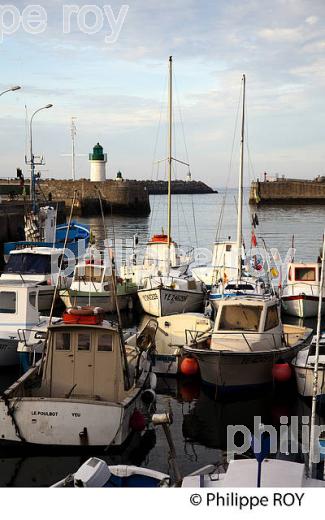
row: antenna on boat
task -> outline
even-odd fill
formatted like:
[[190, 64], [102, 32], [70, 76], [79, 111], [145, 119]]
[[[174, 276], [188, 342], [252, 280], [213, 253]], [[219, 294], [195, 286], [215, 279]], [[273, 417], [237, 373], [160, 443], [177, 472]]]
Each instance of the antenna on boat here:
[[172, 106], [173, 102], [172, 79], [172, 75], [173, 71], [172, 66], [172, 55], [169, 58], [169, 80], [168, 103], [169, 124], [168, 131], [168, 227], [167, 231], [168, 239], [168, 273], [169, 275], [170, 257], [171, 231], [171, 188], [172, 166], [172, 140], [173, 136], [172, 132], [173, 128], [173, 113]]
[[75, 151], [75, 141], [76, 133], [77, 133], [75, 121], [76, 121], [76, 117], [72, 117], [71, 120], [71, 128], [72, 148], [72, 162], [71, 167], [72, 165], [72, 180], [75, 181], [75, 156], [76, 158]]
[[[118, 331], [120, 339], [120, 343], [123, 363], [124, 383], [126, 390], [129, 390], [131, 386], [131, 382], [129, 369], [123, 333], [121, 316], [117, 298], [116, 279], [115, 259], [108, 254], [110, 261], [112, 272], [112, 288], [115, 304], [117, 315], [117, 321]], [[108, 236], [106, 228], [101, 193], [98, 188], [98, 194], [100, 206], [102, 220], [104, 232], [105, 242], [107, 239], [107, 248], [109, 248], [108, 243]]]
[[240, 280], [242, 272], [242, 244], [243, 240], [242, 225], [243, 201], [243, 179], [244, 157], [244, 145], [245, 123], [245, 107], [246, 85], [246, 77], [243, 73], [242, 80], [243, 84], [242, 107], [241, 135], [240, 148], [240, 165], [239, 174], [238, 197], [237, 226], [237, 256], [238, 254], [237, 263], [237, 286]]
[[[46, 333], [42, 355], [39, 372], [39, 374], [44, 361], [44, 358], [46, 353], [49, 333], [49, 327], [51, 324], [53, 318], [54, 308], [57, 296], [64, 259], [70, 229], [73, 213], [77, 195], [77, 191], [74, 189], [74, 193], [70, 212], [68, 222], [63, 248], [63, 252], [60, 258], [59, 269], [55, 286], [54, 294], [53, 295], [49, 318], [49, 324]], [[48, 357], [47, 355], [44, 363], [47, 363]], [[47, 373], [45, 369], [44, 374]]]
[[318, 312], [317, 321], [316, 343], [313, 385], [312, 410], [311, 417], [310, 442], [309, 457], [309, 477], [312, 478], [314, 470], [314, 460], [316, 436], [315, 426], [316, 418], [317, 393], [318, 387], [318, 373], [319, 359], [320, 345], [321, 325], [322, 307], [324, 279], [325, 259], [325, 231], [324, 229], [323, 238], [322, 256], [321, 269], [321, 274], [319, 290]]

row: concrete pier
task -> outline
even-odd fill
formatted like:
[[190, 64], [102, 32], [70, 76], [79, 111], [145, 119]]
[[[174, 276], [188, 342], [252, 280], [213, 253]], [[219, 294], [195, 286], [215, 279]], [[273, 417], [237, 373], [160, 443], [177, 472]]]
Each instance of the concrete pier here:
[[324, 177], [319, 177], [313, 180], [304, 180], [298, 179], [280, 178], [269, 181], [257, 181], [251, 183], [249, 202], [250, 204], [263, 205], [282, 204], [280, 205], [299, 204], [325, 204], [325, 181]]

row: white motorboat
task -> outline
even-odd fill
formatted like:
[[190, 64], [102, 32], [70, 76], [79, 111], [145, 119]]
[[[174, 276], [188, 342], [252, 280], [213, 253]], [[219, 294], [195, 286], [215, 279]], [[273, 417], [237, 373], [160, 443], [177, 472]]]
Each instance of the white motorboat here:
[[[89, 259], [78, 263], [75, 268], [72, 282], [70, 288], [60, 290], [60, 296], [66, 307], [83, 306], [90, 305], [103, 308], [107, 312], [111, 312], [115, 311], [115, 301], [112, 288], [112, 270], [106, 263], [101, 261], [92, 263]], [[118, 305], [120, 310], [126, 310], [132, 303], [132, 297], [137, 295], [137, 285], [126, 279], [119, 278], [116, 279], [116, 288]]]
[[38, 285], [38, 311], [48, 311], [51, 307], [56, 284], [63, 289], [69, 287], [71, 283], [71, 277], [61, 275], [58, 281], [58, 273], [60, 264], [64, 249], [52, 247], [36, 246], [34, 247], [26, 247], [22, 249], [13, 249], [9, 254], [7, 263], [4, 268], [4, 272], [0, 278], [0, 282], [9, 280], [19, 282], [32, 282]]
[[[321, 265], [318, 263], [288, 263], [286, 282], [283, 287], [281, 300], [283, 309], [289, 315], [305, 318], [316, 317], [318, 307], [320, 280], [320, 275]], [[325, 292], [323, 288], [322, 293], [322, 313], [325, 313]]]
[[[184, 314], [155, 318], [150, 318], [146, 317], [143, 324], [139, 328], [139, 332], [135, 335], [127, 340], [127, 343], [135, 345], [145, 339], [147, 345], [154, 346], [152, 357], [152, 371], [157, 374], [164, 375], [177, 375], [180, 371], [181, 363], [184, 358], [183, 347], [186, 343], [191, 341], [191, 336], [187, 334], [188, 330], [195, 331], [195, 337], [211, 333], [213, 326], [213, 322], [205, 315], [198, 313], [182, 313]], [[144, 338], [149, 332], [151, 337]]]
[[[314, 382], [314, 373], [316, 357], [316, 336], [314, 336], [311, 343], [299, 352], [291, 362], [291, 364], [295, 371], [298, 393], [304, 397], [312, 397], [314, 392], [313, 388]], [[318, 373], [317, 388], [317, 395], [325, 395], [325, 335], [324, 331], [321, 335], [319, 345]]]
[[67, 488], [76, 487], [97, 488], [101, 487], [110, 488], [117, 488], [170, 487], [170, 476], [166, 474], [153, 470], [145, 468], [129, 465], [108, 465], [103, 460], [92, 457], [82, 464], [76, 472], [67, 476], [63, 479], [52, 486], [54, 488]]
[[151, 378], [151, 365], [149, 352], [125, 344], [119, 327], [103, 320], [103, 309], [90, 308], [86, 309], [70, 309], [64, 315], [64, 321], [49, 327], [46, 353], [39, 362], [4, 392], [0, 401], [1, 443], [23, 443], [27, 445], [82, 446], [94, 446], [103, 447], [123, 444], [133, 429], [145, 428], [145, 419], [143, 413], [148, 409], [144, 402], [152, 399], [152, 389], [147, 400], [144, 396], [146, 389], [154, 385], [154, 378]]
[[286, 460], [272, 459], [264, 459], [262, 467], [260, 486], [257, 486], [258, 472], [258, 462], [254, 459], [231, 460], [226, 471], [222, 466], [207, 466], [188, 476], [183, 479], [182, 487], [188, 487], [195, 488], [199, 487], [216, 488], [221, 488], [266, 487], [278, 488], [299, 487], [325, 487], [325, 481], [309, 478], [306, 475], [306, 469], [304, 464]]
[[23, 368], [26, 368], [25, 357], [34, 352], [38, 353], [42, 352], [44, 340], [49, 322], [49, 318], [40, 315], [38, 309], [39, 287], [37, 284], [31, 282], [27, 283], [16, 281], [1, 281], [0, 286], [0, 366], [9, 366], [16, 365], [21, 361]]
[[306, 344], [313, 331], [308, 328], [282, 324], [278, 300], [272, 296], [251, 297], [245, 296], [220, 300], [212, 336], [196, 339], [194, 333], [192, 345], [184, 345], [184, 352], [192, 355], [197, 358], [200, 366], [201, 378], [205, 383], [215, 386], [220, 393], [249, 389], [259, 385], [272, 383], [272, 367], [278, 361], [287, 361], [293, 358]]

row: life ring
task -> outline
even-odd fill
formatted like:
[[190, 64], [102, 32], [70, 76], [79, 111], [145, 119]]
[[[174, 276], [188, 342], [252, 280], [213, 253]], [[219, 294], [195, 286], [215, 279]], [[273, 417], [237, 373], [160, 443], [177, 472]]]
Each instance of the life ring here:
[[101, 307], [87, 306], [84, 306], [80, 307], [72, 307], [67, 309], [66, 312], [69, 314], [77, 316], [91, 316], [100, 314], [104, 314], [106, 312]]

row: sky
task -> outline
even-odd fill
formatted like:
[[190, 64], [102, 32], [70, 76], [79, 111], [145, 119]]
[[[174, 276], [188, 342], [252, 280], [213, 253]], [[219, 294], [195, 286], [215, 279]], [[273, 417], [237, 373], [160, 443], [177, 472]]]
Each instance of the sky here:
[[[173, 55], [174, 127], [173, 156], [189, 164], [193, 179], [201, 180], [215, 188], [236, 185], [239, 154], [239, 126], [238, 117], [242, 73], [247, 77], [245, 169], [245, 185], [264, 172], [298, 178], [312, 178], [325, 172], [325, 0], [164, 0], [108, 0], [100, 1], [87, 8], [85, 2], [38, 1], [43, 13], [41, 22], [30, 22], [27, 2], [15, 0], [14, 13], [0, 9], [1, 92], [13, 85], [21, 85], [22, 90], [5, 94], [0, 99], [1, 178], [14, 176], [17, 167], [22, 167], [26, 175], [25, 155], [28, 151], [27, 120], [35, 110], [49, 103], [54, 107], [41, 112], [34, 118], [33, 129], [34, 154], [44, 154], [46, 165], [41, 168], [43, 177], [71, 178], [71, 117], [76, 117], [77, 178], [89, 178], [88, 154], [99, 140], [108, 156], [107, 178], [113, 178], [120, 169], [126, 179], [165, 178], [165, 162], [156, 163], [167, 156], [167, 96], [168, 56]], [[174, 174], [178, 179], [186, 178], [188, 166], [175, 163]], [[42, 28], [37, 34], [31, 34], [30, 26]], [[70, 24], [66, 15], [71, 8]]]

